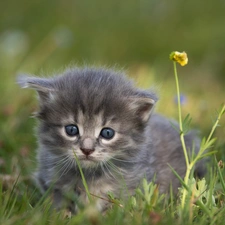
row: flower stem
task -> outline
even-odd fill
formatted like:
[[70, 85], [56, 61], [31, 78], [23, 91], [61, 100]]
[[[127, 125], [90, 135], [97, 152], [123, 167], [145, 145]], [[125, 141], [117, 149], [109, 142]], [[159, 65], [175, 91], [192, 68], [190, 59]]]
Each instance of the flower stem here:
[[173, 62], [174, 66], [174, 70], [176, 86], [177, 91], [178, 107], [179, 126], [180, 130], [180, 137], [182, 146], [184, 153], [186, 164], [187, 167], [189, 165], [189, 161], [186, 148], [184, 137], [183, 126], [182, 121], [181, 106], [180, 97], [179, 82], [177, 73], [176, 62]]
[[[184, 154], [186, 165], [187, 168], [184, 180], [184, 182], [187, 186], [188, 184], [188, 180], [192, 167], [192, 166], [189, 162], [189, 160], [185, 143], [184, 136], [182, 120], [181, 108], [180, 97], [179, 82], [177, 73], [176, 62], [174, 61], [173, 63], [174, 67], [174, 71], [176, 86], [177, 91], [178, 107], [179, 126], [180, 130], [180, 138], [182, 146], [182, 147]], [[184, 208], [186, 196], [187, 195], [187, 191], [185, 188], [183, 193], [182, 200], [182, 208]]]

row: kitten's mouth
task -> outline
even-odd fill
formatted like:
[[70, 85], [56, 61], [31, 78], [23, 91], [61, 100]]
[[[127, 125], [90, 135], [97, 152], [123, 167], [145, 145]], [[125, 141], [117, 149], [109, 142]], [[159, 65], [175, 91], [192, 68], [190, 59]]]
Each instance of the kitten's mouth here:
[[82, 168], [95, 168], [96, 166], [97, 164], [98, 166], [98, 162], [94, 157], [90, 156], [80, 156], [79, 158]]
[[86, 155], [80, 157], [79, 158], [79, 159], [85, 161], [89, 161], [96, 162], [95, 158], [91, 156], [87, 156], [89, 155], [85, 156]]

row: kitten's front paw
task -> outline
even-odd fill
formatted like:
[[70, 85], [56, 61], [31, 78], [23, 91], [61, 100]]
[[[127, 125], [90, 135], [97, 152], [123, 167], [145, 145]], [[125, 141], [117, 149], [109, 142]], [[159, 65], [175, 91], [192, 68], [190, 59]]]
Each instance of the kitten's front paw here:
[[72, 212], [70, 210], [66, 209], [64, 209], [63, 212], [63, 218], [68, 219], [70, 219], [72, 216]]

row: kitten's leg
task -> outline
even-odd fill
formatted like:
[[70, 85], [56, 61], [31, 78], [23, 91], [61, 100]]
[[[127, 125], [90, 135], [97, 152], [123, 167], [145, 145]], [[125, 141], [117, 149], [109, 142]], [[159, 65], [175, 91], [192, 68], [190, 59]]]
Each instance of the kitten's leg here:
[[49, 194], [51, 197], [52, 203], [55, 209], [60, 210], [62, 208], [63, 204], [63, 196], [62, 192], [58, 189], [54, 188], [54, 186], [49, 186], [46, 182], [40, 175], [36, 173], [36, 182], [38, 185], [40, 189], [43, 194], [49, 192]]
[[76, 205], [74, 201], [66, 198], [63, 194], [61, 190], [57, 189], [54, 189], [52, 193], [52, 199], [53, 205], [56, 210], [62, 210], [63, 214], [65, 218], [70, 218], [72, 214], [75, 214], [76, 212]]

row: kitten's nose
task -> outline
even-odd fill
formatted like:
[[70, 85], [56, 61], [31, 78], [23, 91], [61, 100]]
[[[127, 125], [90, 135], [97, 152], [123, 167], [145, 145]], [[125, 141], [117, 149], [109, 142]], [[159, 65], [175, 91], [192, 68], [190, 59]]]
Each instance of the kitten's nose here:
[[93, 153], [94, 151], [94, 140], [92, 138], [88, 137], [84, 138], [81, 142], [81, 144], [80, 148], [84, 155], [85, 154], [87, 156]]
[[94, 149], [92, 149], [80, 148], [84, 155], [85, 154], [87, 156], [92, 154], [94, 151]]

